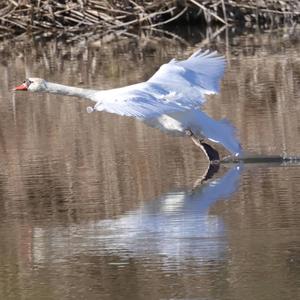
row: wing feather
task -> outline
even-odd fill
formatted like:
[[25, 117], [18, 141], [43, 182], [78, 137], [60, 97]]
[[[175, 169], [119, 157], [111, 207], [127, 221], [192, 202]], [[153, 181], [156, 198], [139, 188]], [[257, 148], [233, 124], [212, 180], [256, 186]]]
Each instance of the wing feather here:
[[92, 100], [96, 101], [95, 109], [99, 111], [105, 111], [125, 116], [135, 117], [142, 120], [151, 119], [165, 114], [197, 108], [205, 101], [205, 95], [219, 92], [219, 82], [224, 73], [225, 65], [224, 57], [220, 56], [215, 52], [203, 51], [199, 50], [192, 55], [187, 59], [182, 61], [172, 60], [168, 63], [161, 66], [160, 68], [148, 81], [133, 85], [106, 91], [98, 92], [92, 96]]
[[124, 116], [134, 117], [141, 120], [152, 119], [168, 113], [181, 111], [188, 109], [188, 106], [184, 106], [181, 102], [180, 106], [176, 101], [171, 101], [172, 97], [166, 92], [159, 88], [150, 85], [144, 82], [130, 86], [111, 90], [98, 92], [95, 99], [102, 99], [98, 100], [94, 108], [99, 111], [104, 111]]
[[[215, 93], [219, 93], [219, 83], [224, 73], [226, 64], [224, 57], [215, 52], [203, 51], [199, 50], [192, 55], [187, 59], [182, 61], [171, 60], [168, 64], [163, 64], [160, 69], [147, 81], [158, 84], [162, 87], [175, 91], [184, 90], [185, 96], [193, 98], [196, 97], [194, 93], [198, 91], [202, 97], [207, 94]], [[200, 103], [204, 103], [204, 99], [201, 99]]]

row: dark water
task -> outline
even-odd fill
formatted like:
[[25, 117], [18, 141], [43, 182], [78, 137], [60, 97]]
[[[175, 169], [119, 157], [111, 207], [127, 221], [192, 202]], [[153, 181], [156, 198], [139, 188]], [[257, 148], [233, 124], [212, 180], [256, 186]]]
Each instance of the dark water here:
[[237, 36], [227, 31], [218, 36], [211, 33], [201, 39], [191, 33], [192, 41], [176, 37], [142, 36], [139, 40], [129, 39], [107, 42], [94, 41], [71, 44], [53, 42], [1, 43], [0, 48], [0, 252], [0, 299], [250, 299], [298, 299], [300, 292], [300, 166], [296, 164], [225, 164], [208, 180], [206, 159], [188, 139], [169, 137], [134, 120], [101, 113], [87, 114], [85, 107], [91, 104], [82, 100], [52, 95], [18, 94], [13, 97], [9, 90], [29, 75], [67, 84], [100, 88], [109, 88], [132, 83], [146, 79], [163, 63], [174, 57], [185, 57], [201, 46], [216, 48], [228, 58], [228, 67], [222, 86], [222, 95], [211, 97], [204, 110], [216, 118], [228, 117], [237, 128], [243, 146], [249, 152], [266, 155], [300, 155], [300, 58], [300, 32], [287, 30]]

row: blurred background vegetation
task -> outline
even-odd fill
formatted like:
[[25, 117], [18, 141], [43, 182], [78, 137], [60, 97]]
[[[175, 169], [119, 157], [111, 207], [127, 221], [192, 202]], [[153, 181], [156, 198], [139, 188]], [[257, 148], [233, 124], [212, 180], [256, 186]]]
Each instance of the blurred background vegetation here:
[[230, 25], [237, 23], [247, 27], [266, 26], [275, 26], [299, 21], [300, 12], [300, 2], [296, 0], [221, 0], [209, 0], [205, 1], [193, 0], [154, 0], [150, 1], [138, 0], [113, 1], [101, 0], [60, 0], [56, 1], [48, 0], [2, 0], [0, 4], [0, 38], [18, 35], [25, 33], [45, 34], [49, 35], [66, 34], [76, 36], [80, 33], [88, 35], [97, 33], [103, 35], [110, 33], [130, 35], [132, 30], [155, 30], [163, 25], [178, 24], [200, 24], [204, 26], [215, 24]]

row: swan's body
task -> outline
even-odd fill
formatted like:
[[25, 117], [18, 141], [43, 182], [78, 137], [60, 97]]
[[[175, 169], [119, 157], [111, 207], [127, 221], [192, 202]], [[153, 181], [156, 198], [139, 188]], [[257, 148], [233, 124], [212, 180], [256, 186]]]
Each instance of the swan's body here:
[[236, 156], [241, 155], [241, 146], [235, 135], [234, 129], [227, 120], [215, 121], [199, 109], [205, 101], [205, 95], [219, 92], [219, 82], [224, 73], [225, 65], [224, 58], [214, 53], [198, 51], [186, 60], [180, 61], [173, 60], [161, 67], [148, 81], [124, 87], [103, 91], [73, 87], [53, 83], [37, 78], [29, 78], [15, 90], [27, 90], [37, 92], [46, 92], [85, 98], [97, 102], [93, 108], [89, 107], [87, 111], [104, 111], [130, 117], [134, 117], [144, 122], [150, 126], [158, 128], [168, 133], [172, 133], [182, 136], [188, 134], [208, 155], [210, 160], [214, 160], [215, 156], [202, 147], [202, 142], [204, 138], [223, 145], [229, 151]]

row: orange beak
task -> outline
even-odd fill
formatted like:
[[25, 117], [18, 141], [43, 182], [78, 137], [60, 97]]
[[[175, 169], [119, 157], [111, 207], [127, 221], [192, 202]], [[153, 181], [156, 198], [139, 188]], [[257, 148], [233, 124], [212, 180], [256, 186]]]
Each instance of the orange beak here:
[[22, 84], [14, 88], [16, 89], [13, 90], [18, 91], [27, 91], [28, 89], [27, 90], [27, 85], [24, 83], [22, 83]]

